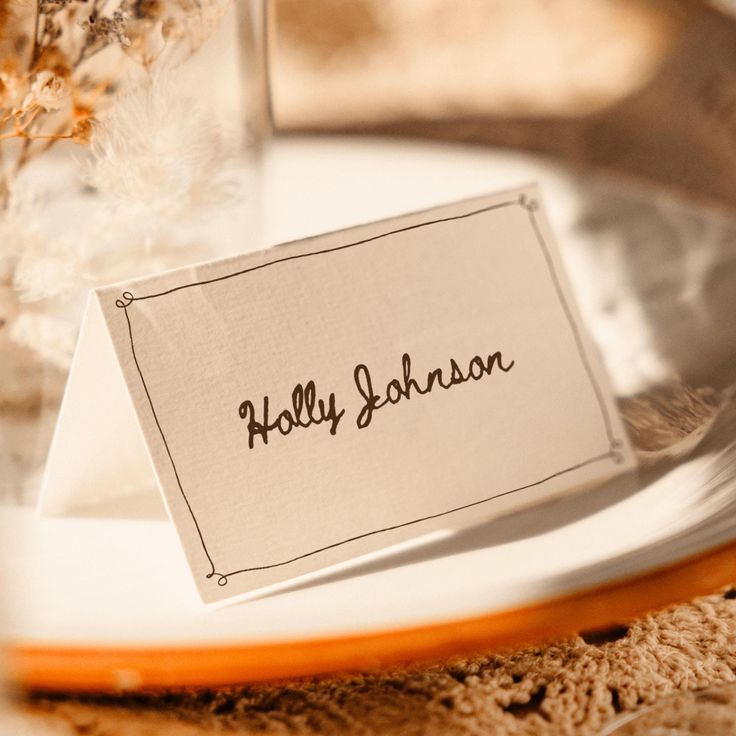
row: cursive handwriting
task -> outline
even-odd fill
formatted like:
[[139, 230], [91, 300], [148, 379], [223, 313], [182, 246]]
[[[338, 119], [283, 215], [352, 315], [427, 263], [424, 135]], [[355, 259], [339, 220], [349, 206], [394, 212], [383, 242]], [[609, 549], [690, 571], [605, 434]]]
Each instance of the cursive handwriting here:
[[[464, 372], [453, 357], [449, 362], [449, 371], [438, 368], [429, 371], [421, 383], [412, 376], [411, 358], [407, 352], [402, 355], [402, 377], [389, 380], [383, 396], [375, 391], [371, 375], [366, 365], [358, 363], [353, 372], [355, 385], [364, 402], [355, 422], [360, 430], [370, 425], [375, 411], [403, 400], [409, 400], [415, 395], [427, 395], [437, 387], [446, 390], [471, 380], [478, 381], [490, 375], [497, 368], [504, 372], [510, 371], [515, 364], [514, 359], [505, 364], [501, 351], [483, 357], [476, 355], [469, 362]], [[269, 396], [263, 396], [262, 411], [258, 417], [253, 401], [245, 400], [239, 406], [239, 415], [246, 423], [249, 449], [253, 449], [258, 437], [267, 446], [270, 432], [276, 431], [285, 436], [289, 434], [296, 428], [306, 428], [328, 422], [331, 435], [335, 435], [346, 410], [338, 409], [335, 394], [330, 392], [326, 401], [317, 398], [315, 382], [310, 380], [305, 384], [297, 384], [291, 395], [291, 406], [282, 410], [271, 420]]]
[[354, 378], [355, 384], [365, 403], [357, 417], [356, 421], [358, 428], [363, 429], [369, 426], [375, 411], [389, 404], [397, 404], [400, 400], [410, 400], [413, 394], [422, 395], [428, 394], [437, 386], [446, 390], [471, 380], [477, 381], [491, 374], [495, 366], [506, 372], [510, 371], [515, 364], [513, 360], [504, 366], [502, 354], [498, 351], [484, 359], [477, 355], [472, 358], [464, 374], [455, 359], [451, 359], [449, 375], [445, 375], [440, 367], [429, 371], [423, 388], [411, 374], [411, 359], [408, 353], [402, 355], [402, 379], [393, 379], [387, 384], [384, 397], [374, 391], [371, 375], [367, 367], [363, 364], [357, 365], [354, 370]]
[[316, 389], [314, 381], [309, 381], [306, 385], [298, 384], [292, 392], [292, 408], [281, 411], [273, 422], [269, 422], [269, 397], [264, 395], [262, 417], [257, 419], [254, 404], [248, 400], [242, 402], [239, 407], [239, 417], [247, 421], [248, 441], [249, 448], [253, 449], [256, 437], [260, 437], [264, 444], [268, 444], [269, 432], [276, 430], [286, 437], [295, 427], [306, 428], [326, 422], [330, 422], [330, 434], [335, 435], [340, 421], [345, 412], [336, 408], [335, 393], [330, 393], [327, 402], [316, 398]]

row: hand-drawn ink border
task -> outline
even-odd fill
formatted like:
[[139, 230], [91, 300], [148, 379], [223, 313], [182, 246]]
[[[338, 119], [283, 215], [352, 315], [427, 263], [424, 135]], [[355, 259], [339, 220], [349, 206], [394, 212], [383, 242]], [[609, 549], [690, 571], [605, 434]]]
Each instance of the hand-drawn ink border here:
[[[204, 552], [211, 568], [206, 578], [216, 578], [219, 586], [226, 585], [229, 577], [239, 574], [280, 567], [360, 539], [441, 517], [537, 486], [556, 478], [600, 461], [609, 459], [619, 463], [624, 460], [621, 452], [622, 442], [615, 437], [603, 394], [598, 384], [586, 353], [580, 332], [567, 302], [548, 247], [545, 241], [535, 215], [539, 203], [522, 193], [518, 198], [485, 207], [463, 214], [431, 220], [408, 226], [350, 243], [307, 253], [296, 254], [214, 278], [184, 284], [161, 292], [136, 297], [129, 291], [124, 291], [114, 304], [124, 311], [130, 342], [131, 353], [154, 419], [173, 470], [179, 490], [193, 521]], [[396, 234], [432, 225], [471, 217], [512, 206], [520, 206], [526, 211], [537, 242], [542, 252], [560, 304], [567, 320], [583, 366], [597, 400], [609, 445], [606, 452], [559, 471], [534, 482], [441, 512], [357, 535], [276, 563], [236, 570], [226, 573], [218, 572], [206, 545], [199, 523], [184, 490], [170, 449], [159, 420], [136, 354], [128, 308], [134, 302], [160, 297], [188, 288], [205, 285], [225, 280], [290, 261], [323, 255], [353, 248]]]

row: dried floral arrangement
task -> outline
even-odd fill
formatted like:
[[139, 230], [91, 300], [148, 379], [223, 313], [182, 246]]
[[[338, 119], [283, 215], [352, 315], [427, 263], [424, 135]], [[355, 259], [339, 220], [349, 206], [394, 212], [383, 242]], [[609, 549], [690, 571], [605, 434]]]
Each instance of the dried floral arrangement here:
[[[32, 347], [55, 366], [66, 365], [73, 340], [66, 328], [60, 352], [58, 328], [40, 327], [38, 310], [20, 308], [71, 293], [92, 279], [92, 271], [100, 272], [99, 253], [89, 253], [79, 232], [72, 243], [49, 239], [36, 227], [38, 196], [16, 185], [25, 166], [60, 142], [89, 146], [91, 154], [86, 176], [88, 185], [131, 202], [145, 203], [188, 206], [187, 189], [203, 188], [203, 180], [214, 177], [219, 151], [210, 125], [175, 94], [168, 70], [195, 52], [215, 28], [226, 7], [225, 0], [34, 0], [33, 4], [19, 0], [0, 0], [0, 291], [13, 292], [0, 297], [0, 324], [18, 344]], [[182, 171], [182, 165], [171, 168], [178, 155], [190, 169], [199, 166], [203, 171]], [[181, 153], [199, 148], [201, 157], [181, 157]]]
[[[209, 35], [222, 14], [225, 3], [218, 0], [34, 0], [34, 4], [17, 0], [0, 0], [0, 163], [2, 170], [0, 189], [0, 206], [6, 206], [14, 176], [34, 156], [47, 150], [58, 141], [67, 140], [82, 144], [90, 143], [95, 115], [108, 104], [121, 83], [118, 58], [121, 53], [144, 70], [150, 71], [165, 61], [181, 59], [194, 52]], [[7, 143], [12, 141], [17, 143], [11, 152]]]
[[[35, 453], [43, 456], [45, 440], [31, 439], [20, 448], [13, 446], [22, 425], [57, 408], [74, 347], [86, 288], [195, 260], [192, 243], [176, 234], [174, 225], [182, 216], [222, 199], [227, 187], [223, 173], [227, 156], [217, 126], [206, 107], [194, 106], [181, 90], [176, 70], [212, 35], [227, 8], [228, 0], [0, 0], [0, 437], [0, 490], [12, 473], [7, 467], [36, 443]], [[74, 199], [83, 206], [63, 228], [58, 223], [69, 216], [64, 199]], [[74, 155], [46, 156], [48, 152]]]

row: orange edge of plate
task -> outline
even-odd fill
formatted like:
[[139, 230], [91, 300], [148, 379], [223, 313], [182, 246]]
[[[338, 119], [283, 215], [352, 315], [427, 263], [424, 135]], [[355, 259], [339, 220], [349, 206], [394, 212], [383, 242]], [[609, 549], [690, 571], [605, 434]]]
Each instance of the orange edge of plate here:
[[223, 686], [301, 677], [370, 670], [417, 661], [432, 662], [444, 657], [530, 644], [622, 623], [656, 609], [713, 592], [736, 581], [736, 543], [730, 543], [694, 557], [621, 581], [615, 581], [520, 608], [475, 617], [410, 628], [328, 638], [247, 644], [242, 642], [208, 647], [80, 647], [10, 644], [9, 651], [11, 679], [22, 688], [56, 691], [102, 691]]

